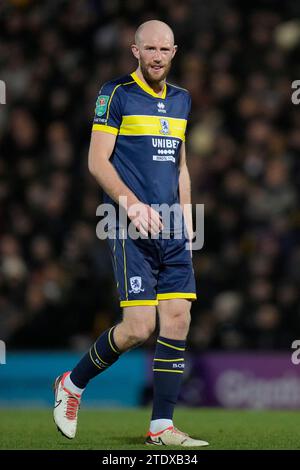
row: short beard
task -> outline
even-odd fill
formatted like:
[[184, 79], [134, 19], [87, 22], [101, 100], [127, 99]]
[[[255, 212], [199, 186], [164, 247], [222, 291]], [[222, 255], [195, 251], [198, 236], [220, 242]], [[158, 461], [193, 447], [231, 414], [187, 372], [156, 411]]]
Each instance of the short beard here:
[[140, 61], [140, 68], [142, 72], [144, 78], [150, 86], [151, 85], [157, 85], [164, 80], [167, 76], [169, 72], [171, 67], [171, 63], [169, 63], [165, 70], [164, 74], [163, 74], [159, 80], [156, 80], [151, 77], [148, 72], [146, 68]]

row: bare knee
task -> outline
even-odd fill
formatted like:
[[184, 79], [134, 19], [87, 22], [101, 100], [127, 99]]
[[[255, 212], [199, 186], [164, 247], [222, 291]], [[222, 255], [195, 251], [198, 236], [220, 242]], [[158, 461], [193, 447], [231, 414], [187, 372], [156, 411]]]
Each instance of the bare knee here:
[[173, 312], [170, 314], [165, 316], [161, 315], [160, 322], [160, 335], [168, 337], [175, 339], [184, 339], [187, 335], [189, 330], [191, 319], [190, 312], [188, 311], [184, 312]]
[[132, 348], [144, 343], [151, 335], [154, 331], [155, 325], [150, 322], [148, 323], [140, 322], [136, 322], [124, 321], [119, 325], [121, 329], [122, 327], [124, 340], [126, 343], [126, 349]]
[[128, 337], [132, 344], [139, 344], [143, 343], [148, 340], [149, 336], [150, 337], [154, 330], [150, 325], [135, 324], [131, 324], [128, 328]]
[[151, 335], [155, 329], [156, 321], [156, 306], [131, 306], [129, 307], [124, 307], [123, 312], [123, 320], [116, 327], [114, 331], [114, 337], [117, 347], [123, 352], [132, 348], [136, 347], [140, 344], [144, 343]]

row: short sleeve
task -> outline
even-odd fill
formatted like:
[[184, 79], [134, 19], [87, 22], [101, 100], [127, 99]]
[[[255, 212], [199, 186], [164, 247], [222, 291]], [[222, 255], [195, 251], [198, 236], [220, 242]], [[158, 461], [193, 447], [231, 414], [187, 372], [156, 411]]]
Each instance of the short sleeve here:
[[105, 84], [101, 89], [98, 96], [96, 101], [95, 112], [92, 130], [105, 132], [117, 135], [121, 124], [122, 119], [121, 100], [119, 90], [120, 85], [113, 86], [110, 84]]

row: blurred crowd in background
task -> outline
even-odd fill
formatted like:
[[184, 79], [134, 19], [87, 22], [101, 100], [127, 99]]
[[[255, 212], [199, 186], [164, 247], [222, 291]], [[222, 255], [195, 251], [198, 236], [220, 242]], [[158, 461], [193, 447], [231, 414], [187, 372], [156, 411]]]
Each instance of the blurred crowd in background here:
[[199, 300], [193, 303], [189, 347], [196, 350], [217, 349], [229, 350], [290, 348], [291, 342], [300, 337], [300, 212], [299, 208], [300, 156], [300, 108], [291, 103], [291, 82], [300, 78], [299, 58], [300, 46], [300, 3], [293, 1], [273, 1], [250, 2], [186, 0], [99, 0], [46, 1], [12, 0], [0, 3], [0, 77], [7, 85], [7, 105], [0, 105], [0, 336], [12, 348], [71, 348], [83, 351], [100, 332], [120, 319], [120, 311], [107, 244], [96, 237], [96, 209], [101, 200], [100, 188], [88, 172], [87, 155], [95, 102], [100, 86], [106, 81], [131, 72], [137, 67], [130, 50], [136, 27], [144, 21], [155, 18], [165, 21], [173, 28], [179, 49], [168, 81], [189, 89], [193, 104], [187, 139], [188, 163], [192, 179], [193, 203], [205, 204], [205, 241], [203, 249], [193, 254]]

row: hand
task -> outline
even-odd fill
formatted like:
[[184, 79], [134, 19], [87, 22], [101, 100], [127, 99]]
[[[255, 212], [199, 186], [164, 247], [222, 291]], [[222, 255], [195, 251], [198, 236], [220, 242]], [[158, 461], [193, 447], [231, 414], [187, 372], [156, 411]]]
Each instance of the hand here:
[[144, 236], [148, 237], [149, 232], [154, 236], [158, 233], [163, 229], [163, 225], [159, 213], [150, 207], [150, 206], [143, 203], [136, 203], [131, 205], [127, 211], [128, 218], [131, 220], [134, 225]]

